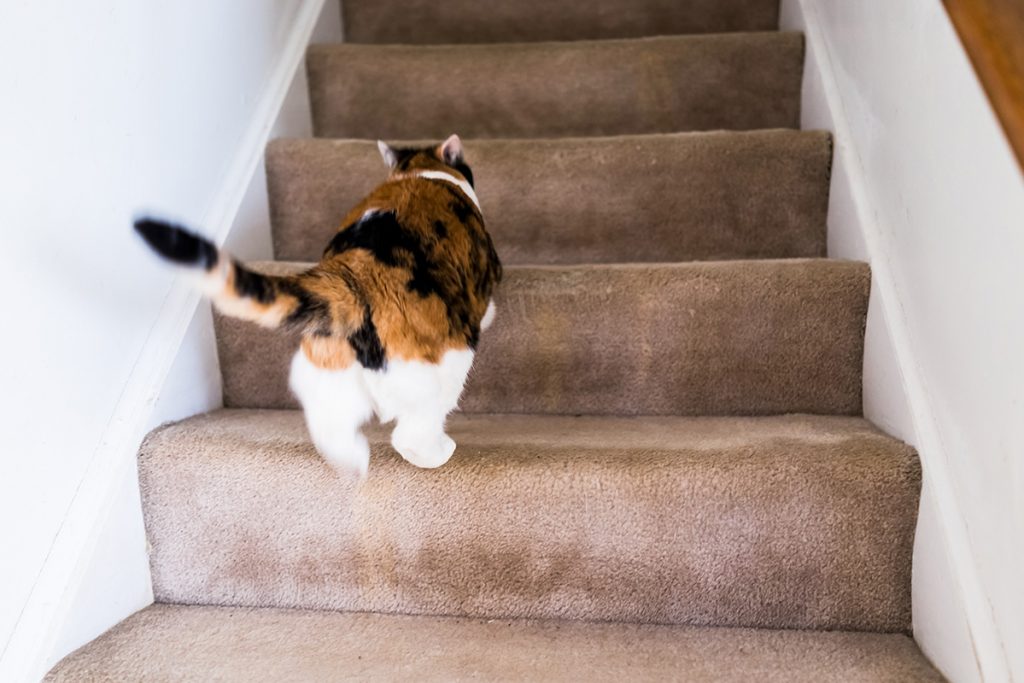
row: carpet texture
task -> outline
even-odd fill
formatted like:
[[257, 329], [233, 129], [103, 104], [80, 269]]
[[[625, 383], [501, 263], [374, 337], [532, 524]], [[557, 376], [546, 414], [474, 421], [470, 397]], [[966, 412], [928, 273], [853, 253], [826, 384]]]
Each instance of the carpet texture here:
[[370, 476], [362, 483], [336, 475], [314, 452], [297, 411], [220, 411], [157, 430], [141, 450], [140, 477], [158, 602], [289, 607], [504, 618], [554, 618], [763, 627], [905, 631], [910, 627], [909, 570], [920, 473], [912, 450], [856, 418], [793, 416], [766, 418], [581, 418], [538, 416], [458, 416], [449, 429], [458, 446], [452, 460], [438, 471], [420, 470], [402, 460], [386, 445], [389, 429], [373, 429]]
[[508, 138], [635, 134], [717, 129], [799, 128], [800, 85], [803, 55], [802, 35], [793, 33], [751, 33], [585, 42], [447, 46], [320, 45], [309, 48], [307, 64], [314, 129], [317, 136], [354, 138], [443, 139], [454, 131], [466, 138]]
[[587, 2], [554, 2], [550, 0], [520, 0], [501, 2], [483, 2], [479, 0], [344, 0], [342, 7], [345, 41], [351, 43], [443, 44], [578, 40], [640, 37], [654, 35], [772, 30], [778, 27], [778, 0], [591, 0]]
[[50, 683], [189, 682], [217, 681], [247, 683], [256, 680], [292, 683], [319, 681], [409, 681], [424, 682], [485, 681], [605, 682], [682, 680], [697, 683], [879, 683], [936, 682], [943, 681], [906, 636], [861, 633], [776, 631], [561, 622], [486, 621], [446, 618], [156, 605], [136, 614], [97, 640], [94, 645], [67, 658], [46, 678]]
[[[778, 260], [666, 264], [547, 267], [509, 267], [496, 298], [498, 313], [493, 327], [484, 333], [461, 405], [464, 411], [581, 414], [659, 414], [698, 415], [807, 413], [856, 414], [860, 412], [863, 338], [870, 273], [864, 264], [831, 260]], [[232, 407], [276, 408], [297, 406], [287, 387], [287, 370], [298, 339], [244, 322], [217, 316], [216, 323], [225, 405]], [[266, 263], [253, 266], [276, 272], [300, 269], [298, 264]]]
[[[540, 140], [465, 140], [467, 159], [472, 166], [489, 231], [505, 264], [552, 264], [710, 260], [824, 256], [831, 145], [828, 133], [779, 130]], [[373, 141], [277, 140], [268, 147], [266, 161], [275, 250], [278, 260], [317, 261], [348, 210], [385, 178], [386, 170]]]

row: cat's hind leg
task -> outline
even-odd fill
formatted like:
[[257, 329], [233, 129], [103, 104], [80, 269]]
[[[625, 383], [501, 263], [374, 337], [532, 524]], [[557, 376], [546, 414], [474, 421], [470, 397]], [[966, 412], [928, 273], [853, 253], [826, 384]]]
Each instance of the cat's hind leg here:
[[391, 442], [396, 451], [410, 463], [423, 468], [436, 468], [446, 463], [455, 451], [456, 443], [444, 432], [447, 415], [456, 407], [473, 359], [473, 352], [467, 349], [447, 352], [440, 363], [434, 364], [417, 361], [393, 361], [384, 375], [378, 375], [377, 381], [369, 383], [382, 421], [394, 417], [397, 422], [392, 434]]
[[367, 472], [370, 452], [368, 442], [361, 429], [372, 413], [372, 403], [362, 377], [363, 368], [357, 362], [344, 369], [334, 370], [317, 367], [307, 357], [303, 350], [299, 349], [293, 358], [289, 384], [302, 405], [309, 433], [318, 451], [334, 468], [357, 473], [364, 477]]
[[415, 412], [406, 413], [399, 416], [391, 438], [392, 445], [403, 458], [412, 464], [422, 468], [434, 468], [439, 467], [448, 461], [456, 449], [456, 444], [445, 432], [445, 423], [446, 413], [436, 410], [423, 409]]

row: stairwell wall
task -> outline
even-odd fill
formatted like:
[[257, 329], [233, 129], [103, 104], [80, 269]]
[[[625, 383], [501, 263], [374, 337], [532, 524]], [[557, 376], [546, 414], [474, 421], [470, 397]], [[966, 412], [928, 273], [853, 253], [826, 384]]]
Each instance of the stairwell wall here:
[[142, 436], [157, 424], [220, 406], [220, 383], [209, 308], [170, 270], [160, 266], [133, 235], [129, 223], [137, 209], [153, 210], [194, 225], [247, 259], [271, 256], [262, 154], [268, 137], [311, 134], [302, 57], [308, 43], [341, 40], [338, 2], [255, 0], [171, 3], [157, 7], [128, 0], [102, 0], [99, 4], [27, 3], [5, 8], [0, 26], [0, 86], [9, 97], [0, 112], [0, 161], [4, 190], [0, 279], [10, 296], [4, 316], [14, 323], [0, 344], [4, 454], [0, 461], [0, 645], [0, 681], [38, 680], [54, 661], [152, 600], [134, 459]]
[[914, 634], [926, 655], [954, 682], [1024, 680], [1024, 591], [1018, 578], [1024, 575], [1024, 356], [1024, 274], [1024, 179], [941, 3], [896, 3], [880, 0], [843, 4], [821, 0], [782, 0], [782, 27], [806, 31], [808, 52], [803, 98], [803, 127], [830, 129], [836, 138], [829, 221], [829, 255], [870, 261], [874, 275], [866, 341], [864, 377], [864, 414], [887, 431], [914, 444], [922, 457], [924, 483], [914, 556]]

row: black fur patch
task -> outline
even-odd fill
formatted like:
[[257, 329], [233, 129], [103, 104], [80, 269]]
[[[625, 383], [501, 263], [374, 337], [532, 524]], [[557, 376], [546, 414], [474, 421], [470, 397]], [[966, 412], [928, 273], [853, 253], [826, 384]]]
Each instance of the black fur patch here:
[[279, 277], [268, 276], [249, 270], [236, 261], [234, 265], [234, 288], [237, 295], [244, 298], [251, 298], [263, 304], [272, 304], [279, 295], [288, 295], [294, 297], [297, 302], [296, 308], [281, 323], [286, 327], [293, 327], [313, 322], [320, 326], [320, 331], [327, 325], [327, 334], [317, 334], [323, 336], [329, 335], [329, 311], [326, 303], [293, 280]]
[[433, 225], [434, 231], [438, 238], [443, 239], [448, 236], [448, 231], [443, 221], [439, 220], [435, 220]]
[[277, 295], [277, 291], [270, 279], [263, 275], [246, 269], [239, 263], [235, 262], [234, 290], [241, 297], [254, 299], [263, 304], [268, 304], [274, 301]]
[[135, 230], [150, 246], [155, 251], [167, 260], [183, 265], [197, 266], [210, 271], [218, 262], [218, 251], [212, 242], [179, 226], [153, 219], [144, 218], [135, 221], [134, 226]]
[[479, 342], [480, 333], [480, 329], [479, 325], [472, 325], [467, 310], [462, 309], [459, 313], [460, 322], [462, 323], [462, 328], [466, 335], [466, 339], [467, 343], [471, 349], [476, 350]]
[[446, 188], [456, 197], [449, 206], [460, 222], [466, 223], [472, 217], [477, 213], [476, 206], [459, 190], [453, 186]]
[[413, 148], [405, 148], [391, 147], [396, 159], [395, 170], [404, 171], [408, 170], [412, 158], [424, 150]]
[[475, 188], [474, 180], [472, 172], [469, 166], [463, 161], [459, 160], [451, 167], [463, 175], [471, 187]]
[[327, 248], [328, 253], [342, 253], [350, 249], [361, 248], [370, 251], [378, 261], [388, 266], [409, 268], [412, 276], [407, 284], [408, 288], [423, 297], [441, 293], [441, 286], [437, 280], [425, 247], [417, 235], [404, 229], [393, 212], [372, 214], [336, 234]]
[[[436, 159], [435, 152], [433, 147], [418, 148], [393, 148], [392, 149], [396, 159], [395, 170], [402, 172], [408, 171], [412, 169], [416, 160], [419, 155], [424, 155], [435, 161]], [[464, 159], [460, 157], [452, 164], [443, 163], [463, 175], [471, 187], [475, 187], [473, 174], [469, 165], [465, 163]]]
[[297, 299], [298, 303], [295, 309], [282, 323], [286, 326], [294, 326], [307, 323], [314, 320], [318, 326], [313, 332], [318, 336], [330, 336], [330, 313], [326, 302], [312, 294], [298, 284], [288, 280], [279, 280], [275, 286], [280, 293], [292, 295]]
[[385, 362], [385, 353], [372, 318], [370, 309], [367, 305], [364, 310], [364, 320], [361, 327], [348, 337], [348, 341], [354, 350], [358, 361], [363, 367], [373, 370], [383, 369]]

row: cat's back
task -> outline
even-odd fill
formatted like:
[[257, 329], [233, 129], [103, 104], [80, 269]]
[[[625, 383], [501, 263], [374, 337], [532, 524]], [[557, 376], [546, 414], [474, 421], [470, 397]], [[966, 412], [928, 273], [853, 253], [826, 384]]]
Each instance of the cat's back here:
[[446, 348], [475, 347], [479, 335], [480, 324], [501, 274], [501, 267], [474, 195], [466, 193], [456, 182], [417, 176], [390, 180], [374, 190], [345, 217], [341, 228], [326, 247], [320, 268], [341, 273], [366, 303], [386, 351], [399, 357], [435, 359]]

